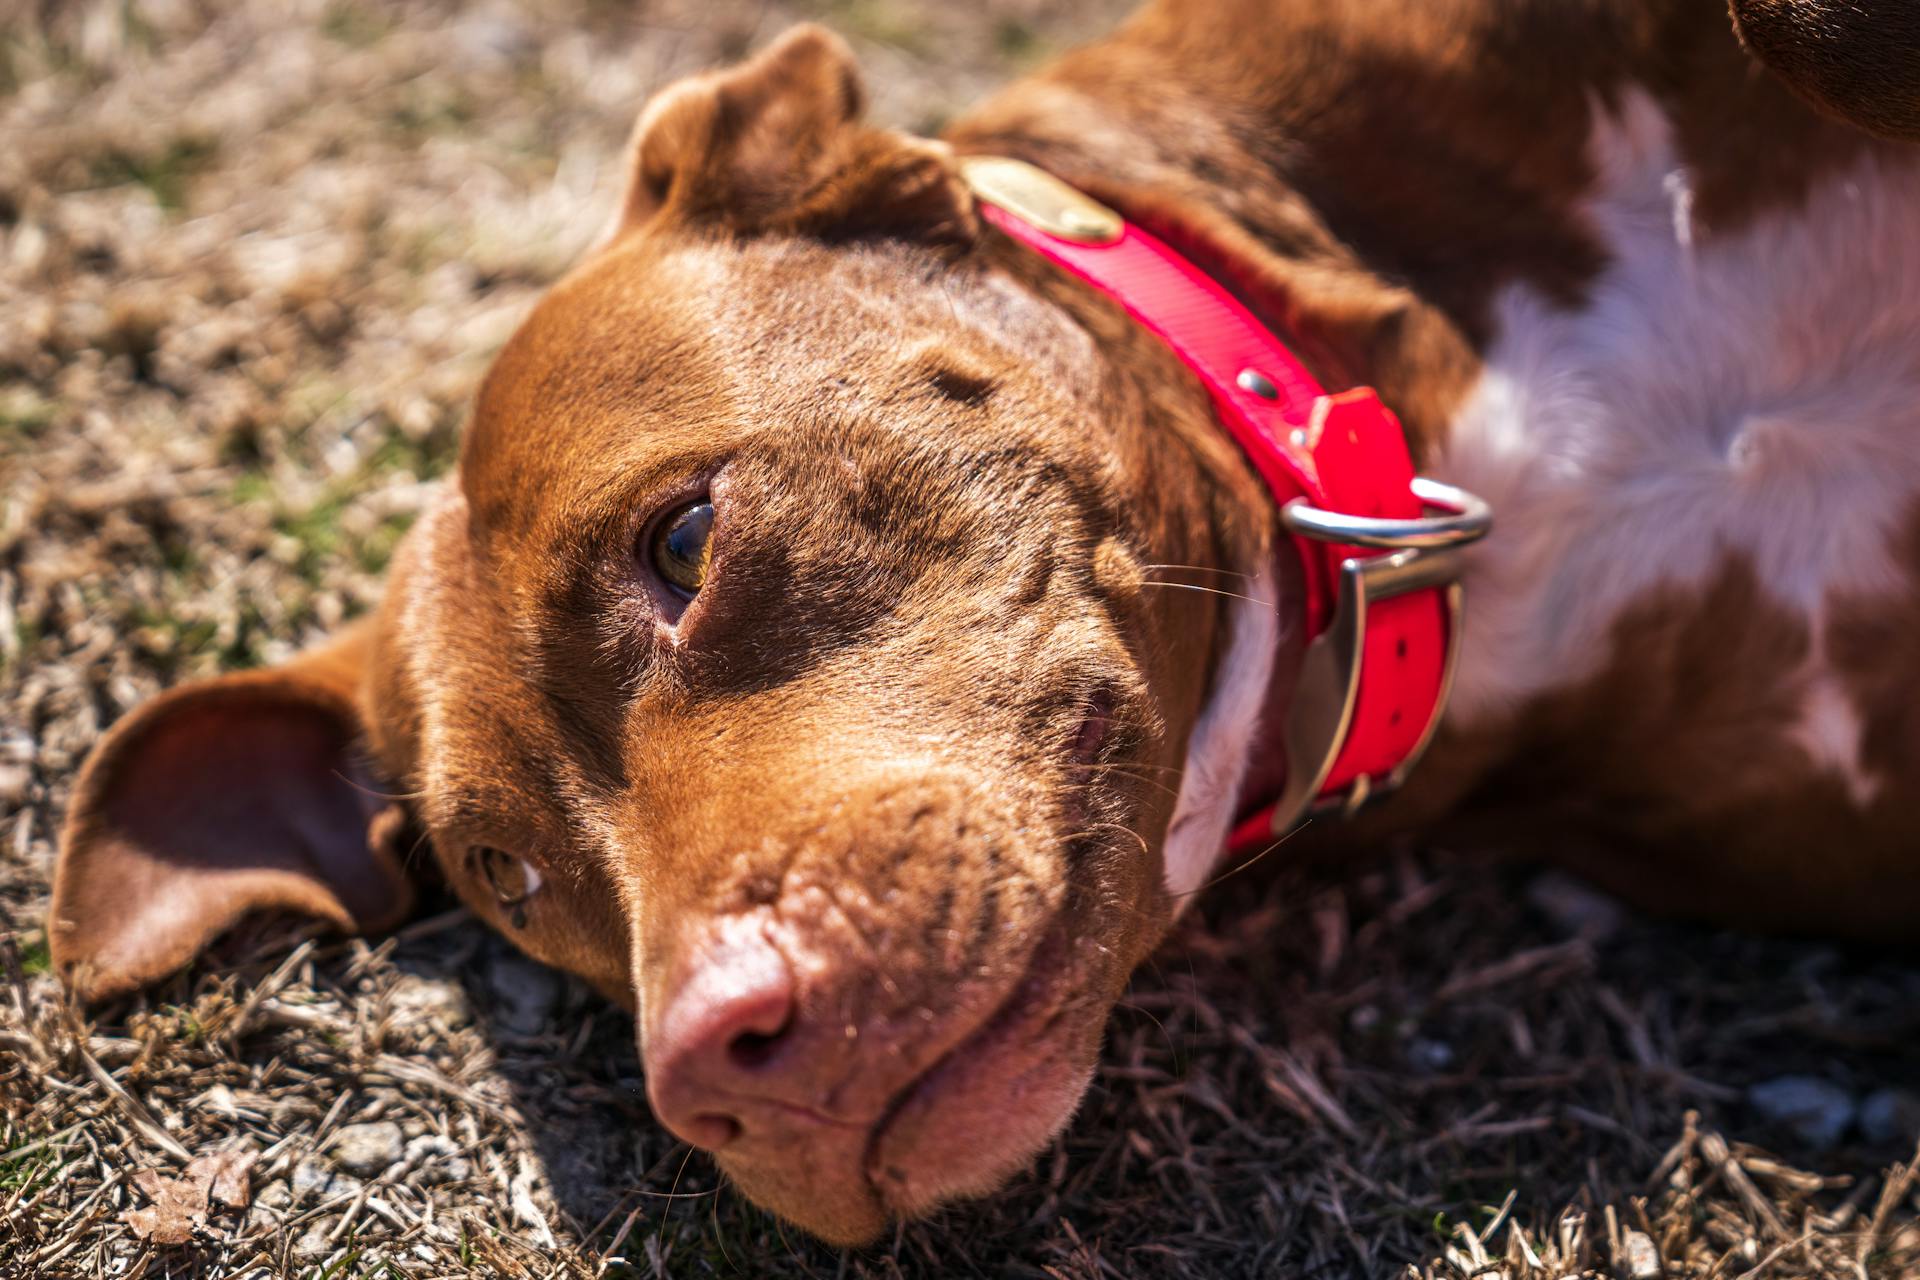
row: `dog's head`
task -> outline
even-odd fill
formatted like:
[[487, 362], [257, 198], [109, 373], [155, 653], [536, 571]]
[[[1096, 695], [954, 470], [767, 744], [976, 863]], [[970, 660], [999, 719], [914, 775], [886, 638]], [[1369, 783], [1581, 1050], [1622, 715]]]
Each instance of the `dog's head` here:
[[[838, 40], [804, 28], [738, 69], [673, 86], [641, 117], [622, 214], [605, 244], [548, 295], [499, 357], [479, 396], [456, 479], [407, 538], [380, 614], [287, 666], [172, 691], [117, 725], [80, 782], [65, 843], [52, 925], [57, 960], [84, 991], [110, 995], [166, 974], [245, 912], [271, 907], [377, 929], [406, 911], [405, 808], [459, 896], [517, 944], [635, 1006], [650, 1093], [664, 1122], [717, 1157], [748, 1194], [832, 1241], [865, 1240], [888, 1220], [1000, 1182], [1066, 1122], [1086, 1084], [1108, 1010], [1175, 906], [1164, 880], [1167, 837], [1217, 846], [1239, 760], [1185, 769], [1248, 579], [1193, 576], [1264, 564], [1273, 531], [1251, 474], [1209, 427], [1198, 390], [1119, 316], [984, 236], [944, 149], [859, 123], [860, 88]], [[1223, 590], [1164, 590], [1167, 565]]]

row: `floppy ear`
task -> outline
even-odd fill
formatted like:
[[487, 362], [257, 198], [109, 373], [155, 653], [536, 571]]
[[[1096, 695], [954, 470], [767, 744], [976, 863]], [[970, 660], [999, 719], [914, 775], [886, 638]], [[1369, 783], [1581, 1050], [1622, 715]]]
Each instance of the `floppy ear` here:
[[682, 80], [661, 92], [642, 112], [630, 145], [628, 183], [614, 235], [660, 218], [723, 226], [745, 232], [787, 232], [833, 238], [892, 236], [942, 244], [969, 244], [978, 231], [972, 204], [944, 145], [859, 123], [866, 97], [851, 52], [842, 40], [819, 26], [803, 25], [789, 31], [755, 57], [732, 69]]
[[1871, 132], [1897, 140], [1920, 141], [1920, 9], [1910, 0], [1729, 0], [1735, 27], [1745, 45], [1757, 58], [1811, 104]]
[[239, 673], [176, 688], [146, 703], [114, 726], [83, 768], [69, 811], [56, 873], [49, 933], [55, 967], [84, 999], [122, 994], [171, 974], [250, 911], [278, 910], [318, 917], [345, 931], [373, 930], [397, 923], [412, 906], [412, 891], [392, 845], [404, 820], [398, 806], [376, 795], [355, 754], [362, 729], [358, 703], [371, 629], [362, 622], [327, 644], [274, 669]]

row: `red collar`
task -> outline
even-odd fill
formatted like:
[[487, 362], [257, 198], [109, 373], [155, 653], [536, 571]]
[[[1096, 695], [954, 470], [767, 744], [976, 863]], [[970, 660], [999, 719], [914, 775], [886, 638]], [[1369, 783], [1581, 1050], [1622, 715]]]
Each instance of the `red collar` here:
[[1451, 679], [1463, 608], [1455, 549], [1484, 536], [1491, 524], [1487, 505], [1463, 491], [1416, 476], [1401, 425], [1369, 387], [1329, 394], [1284, 345], [1219, 284], [1170, 247], [1047, 173], [1021, 161], [970, 155], [959, 164], [987, 222], [1112, 298], [1180, 357], [1211, 395], [1220, 420], [1272, 492], [1305, 571], [1304, 626], [1308, 644], [1288, 721], [1266, 735], [1286, 757], [1288, 781], [1280, 796], [1244, 797], [1233, 846], [1263, 845], [1323, 807], [1349, 813], [1402, 784], [1438, 727]]

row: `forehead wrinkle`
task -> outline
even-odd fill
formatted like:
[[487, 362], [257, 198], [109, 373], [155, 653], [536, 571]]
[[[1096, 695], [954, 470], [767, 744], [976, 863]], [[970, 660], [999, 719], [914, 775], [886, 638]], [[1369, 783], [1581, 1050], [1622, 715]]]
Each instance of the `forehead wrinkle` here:
[[1034, 368], [1046, 382], [1080, 396], [1094, 390], [1086, 381], [1094, 353], [1092, 338], [1057, 306], [1042, 300], [978, 259], [955, 262], [915, 247], [888, 242], [828, 248], [807, 241], [766, 238], [747, 243], [699, 250], [710, 258], [709, 269], [729, 282], [712, 293], [724, 349], [754, 361], [823, 359], [837, 368], [849, 352], [883, 351], [903, 340], [967, 341], [1002, 358]]
[[[619, 253], [609, 261], [596, 261], [555, 287], [510, 339], [483, 383], [463, 444], [458, 476], [482, 531], [509, 539], [565, 520], [583, 469], [604, 476], [610, 460], [629, 467], [643, 458], [649, 439], [646, 423], [716, 420], [715, 391], [722, 362], [716, 359], [710, 299], [715, 273], [697, 255], [655, 254], [638, 263]], [[724, 403], [717, 407], [723, 415], [736, 406]]]
[[[762, 419], [791, 430], [798, 422], [819, 425], [826, 414], [870, 417], [877, 426], [954, 443], [958, 462], [965, 452], [1020, 441], [1084, 478], [1081, 506], [1112, 506], [1087, 500], [1102, 484], [1111, 460], [1099, 457], [1090, 444], [1102, 434], [1092, 417], [1103, 403], [1090, 335], [1054, 304], [1037, 297], [983, 260], [956, 263], [891, 243], [829, 249], [806, 241], [765, 239], [744, 243], [687, 249], [716, 281], [709, 296], [716, 335], [714, 350], [737, 419]], [[993, 396], [984, 404], [963, 406], [916, 390], [926, 377], [914, 361], [946, 349], [976, 360], [995, 376]]]

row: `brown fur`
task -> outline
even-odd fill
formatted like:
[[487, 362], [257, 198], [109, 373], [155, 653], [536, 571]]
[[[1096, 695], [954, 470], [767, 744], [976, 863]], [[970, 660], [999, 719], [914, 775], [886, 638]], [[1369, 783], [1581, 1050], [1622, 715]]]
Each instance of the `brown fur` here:
[[1884, 939], [1907, 939], [1920, 912], [1920, 886], [1912, 872], [1920, 824], [1898, 779], [1917, 777], [1915, 705], [1909, 693], [1917, 661], [1909, 639], [1914, 598], [1856, 600], [1834, 611], [1825, 642], [1854, 679], [1861, 707], [1869, 707], [1867, 764], [1888, 781], [1864, 807], [1837, 777], [1812, 771], [1792, 732], [1805, 698], [1803, 667], [1813, 639], [1802, 616], [1773, 602], [1746, 560], [1731, 557], [1704, 594], [1660, 590], [1614, 621], [1614, 659], [1598, 676], [1536, 700], [1509, 722], [1443, 735], [1400, 811], [1381, 814], [1383, 825], [1445, 823], [1484, 842], [1550, 847], [1582, 874], [1650, 909], [1748, 927]]
[[1734, 0], [1730, 7], [1740, 37], [1752, 53], [1816, 107], [1872, 132], [1904, 141], [1920, 141], [1920, 12], [1902, 0]]
[[[1290, 581], [1268, 498], [1216, 427], [1193, 379], [1121, 312], [981, 229], [942, 147], [859, 124], [859, 83], [837, 39], [803, 28], [739, 68], [671, 87], [641, 117], [618, 221], [603, 247], [551, 291], [502, 353], [481, 390], [456, 481], [406, 540], [379, 618], [322, 656], [169, 694], [117, 727], [81, 779], [64, 844], [53, 934], [56, 960], [85, 994], [110, 996], [165, 975], [248, 905], [291, 906], [348, 927], [379, 927], [407, 902], [388, 855], [353, 837], [367, 813], [338, 777], [356, 726], [383, 789], [407, 799], [453, 889], [520, 946], [636, 1007], [652, 1096], [668, 1122], [708, 1144], [747, 1193], [830, 1240], [850, 1241], [1004, 1178], [1070, 1115], [1119, 987], [1171, 918], [1159, 861], [1176, 775], [1223, 643], [1223, 596], [1162, 588], [1163, 565], [1206, 576], [1273, 561]], [[1153, 6], [1121, 32], [992, 101], [953, 131], [952, 146], [1031, 157], [1179, 240], [1302, 345], [1330, 383], [1376, 382], [1426, 450], [1473, 379], [1498, 287], [1521, 280], [1573, 305], [1601, 263], [1571, 204], [1589, 179], [1580, 145], [1588, 105], [1632, 76], [1653, 85], [1680, 122], [1709, 225], [1791, 199], [1845, 140], [1750, 67], [1711, 5], [1519, 4], [1370, 0], [1335, 6]], [[221, 798], [244, 763], [260, 797], [323, 797], [327, 822], [283, 829], [259, 885], [237, 896], [194, 853], [235, 856]], [[703, 493], [719, 510], [711, 583], [681, 612], [645, 567], [646, 536], [662, 514]], [[711, 1055], [695, 1024], [754, 982], [776, 1002], [741, 1016], [763, 1056]], [[483, 875], [484, 848], [525, 859], [544, 884], [528, 903], [502, 904]], [[142, 761], [148, 743], [191, 728], [201, 753], [161, 776]], [[315, 749], [258, 752], [262, 697]], [[1805, 639], [1756, 629], [1753, 662], [1784, 662]], [[1499, 764], [1498, 751], [1461, 748], [1458, 793]], [[1872, 650], [1871, 624], [1841, 620], [1841, 646]], [[1726, 609], [1760, 608], [1733, 570]], [[248, 804], [249, 831], [273, 828], [271, 803]]]

